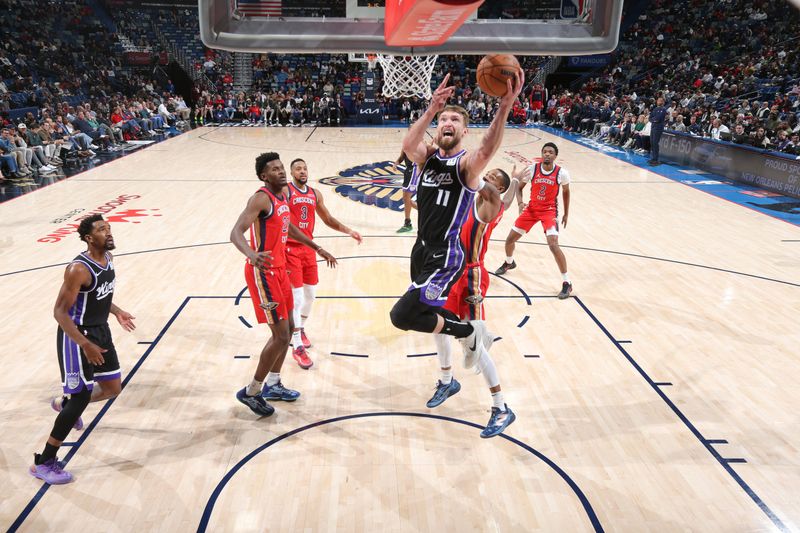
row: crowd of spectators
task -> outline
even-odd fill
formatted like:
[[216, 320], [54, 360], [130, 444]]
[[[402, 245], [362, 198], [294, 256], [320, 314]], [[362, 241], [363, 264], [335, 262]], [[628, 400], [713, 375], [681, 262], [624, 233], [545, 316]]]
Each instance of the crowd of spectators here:
[[658, 96], [663, 96], [667, 110], [666, 129], [797, 155], [800, 145], [798, 139], [800, 111], [800, 15], [783, 0], [695, 0], [678, 4], [664, 0], [655, 0], [648, 11], [624, 34], [613, 61], [599, 76], [584, 81], [574, 91], [554, 90], [546, 109], [546, 119], [549, 123], [643, 152], [649, 148], [649, 115]]
[[2, 119], [2, 138], [0, 142], [0, 155], [2, 162], [3, 178], [23, 178], [34, 174], [56, 174], [62, 166], [82, 159], [95, 158], [97, 151], [114, 152], [125, 149], [129, 140], [151, 139], [158, 135], [163, 135], [168, 128], [188, 124], [190, 110], [179, 96], [175, 97], [167, 94], [158, 95], [142, 89], [136, 95], [129, 97], [117, 95], [111, 97], [88, 100], [74, 106], [64, 102], [52, 105], [49, 101], [39, 108], [38, 116], [30, 111], [16, 123]]
[[[129, 140], [150, 139], [171, 127], [188, 126], [191, 112], [182, 98], [174, 94], [174, 88], [169, 80], [158, 81], [148, 76], [150, 69], [138, 72], [123, 67], [115, 51], [116, 35], [107, 31], [84, 0], [57, 2], [38, 2], [30, 0], [0, 0], [3, 26], [8, 29], [0, 43], [0, 165], [4, 178], [24, 178], [34, 173], [44, 175], [57, 173], [63, 165], [95, 157], [98, 151], [113, 152], [123, 149]], [[23, 116], [11, 111], [30, 108]]]
[[[763, 149], [800, 155], [800, 85], [795, 85], [788, 95], [777, 95], [773, 102], [761, 101], [736, 100], [721, 108], [706, 103], [706, 94], [701, 86], [693, 92], [679, 93], [667, 90], [656, 95], [665, 99], [666, 115], [664, 129]], [[586, 95], [564, 91], [553, 95], [548, 99], [544, 115], [544, 123], [642, 153], [650, 152], [651, 111], [656, 107], [655, 98], [640, 97], [635, 94], [620, 96], [598, 93]]]
[[[297, 56], [265, 54], [254, 57], [253, 64], [255, 79], [252, 90], [247, 92], [233, 91], [233, 79], [226, 73], [212, 71], [215, 67], [209, 64], [209, 73], [217, 81], [210, 89], [198, 92], [197, 105], [193, 119], [197, 124], [254, 121], [276, 126], [305, 125], [334, 125], [342, 123], [350, 114], [356, 114], [363, 105], [366, 94], [363, 88], [363, 79], [367, 64], [362, 62], [350, 62], [347, 55], [321, 54], [297, 63]], [[475, 82], [475, 73], [480, 56], [440, 56], [433, 73], [431, 82], [435, 87], [449, 72], [451, 82], [455, 87], [454, 102], [465, 107], [470, 114], [471, 122], [478, 124], [490, 123], [497, 110], [500, 101], [483, 93]], [[377, 80], [376, 103], [384, 119], [414, 120], [426, 108], [427, 102], [417, 97], [401, 98], [386, 98], [381, 95], [382, 73], [380, 66], [373, 70]], [[528, 79], [533, 79], [543, 58], [537, 57], [523, 57], [521, 63]], [[512, 119], [515, 123], [525, 123], [525, 115], [521, 99]]]
[[[249, 91], [234, 90], [231, 55], [207, 50], [195, 65], [203, 74], [189, 103], [175, 95], [171, 81], [151, 79], [149, 72], [128, 68], [114, 52], [119, 36], [100, 23], [85, 0], [62, 1], [56, 11], [51, 3], [28, 0], [0, 0], [8, 36], [0, 40], [0, 111], [4, 130], [0, 146], [4, 171], [13, 178], [37, 169], [45, 173], [71, 157], [92, 157], [96, 150], [116, 150], [125, 140], [147, 138], [171, 125], [246, 122], [277, 126], [339, 125], [365, 105], [364, 74], [367, 64], [350, 62], [346, 55], [319, 54], [308, 56], [265, 54], [253, 56], [253, 84]], [[531, 84], [544, 58], [520, 57], [529, 84], [508, 118], [516, 124], [542, 122], [642, 153], [650, 150], [650, 115], [657, 97], [663, 97], [666, 110], [665, 128], [719, 140], [800, 155], [800, 46], [800, 16], [782, 0], [692, 0], [678, 5], [666, 0], [655, 0], [624, 34], [609, 66], [569, 88], [550, 88], [550, 95], [539, 85]], [[484, 94], [474, 82], [478, 56], [441, 56], [431, 77], [434, 87], [449, 73], [455, 90], [452, 102], [466, 107], [472, 123], [489, 123], [497, 112], [499, 101]], [[412, 122], [425, 108], [426, 102], [418, 98], [388, 99], [380, 96], [381, 68], [377, 68], [376, 104], [384, 118]], [[194, 11], [170, 9], [154, 15], [158, 24], [191, 27], [197, 23]], [[118, 32], [132, 35], [134, 44], [149, 45], [136, 34], [138, 10], [117, 13]], [[39, 109], [20, 120], [8, 121], [8, 110], [28, 106]], [[519, 2], [507, 2], [501, 13], [514, 15]], [[40, 21], [37, 27], [25, 22], [32, 19]]]

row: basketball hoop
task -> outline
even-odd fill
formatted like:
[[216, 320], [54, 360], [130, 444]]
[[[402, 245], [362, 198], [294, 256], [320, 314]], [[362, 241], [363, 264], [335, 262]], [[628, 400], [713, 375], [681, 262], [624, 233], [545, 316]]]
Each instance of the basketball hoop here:
[[374, 70], [377, 64], [378, 60], [377, 54], [372, 53], [368, 53], [367, 55], [366, 53], [366, 61], [368, 64], [370, 70]]
[[417, 96], [426, 100], [432, 98], [431, 79], [434, 66], [439, 55], [425, 56], [399, 56], [380, 54], [367, 54], [368, 61], [372, 62], [370, 56], [375, 57], [382, 68], [384, 75], [382, 94], [386, 97], [397, 98]]

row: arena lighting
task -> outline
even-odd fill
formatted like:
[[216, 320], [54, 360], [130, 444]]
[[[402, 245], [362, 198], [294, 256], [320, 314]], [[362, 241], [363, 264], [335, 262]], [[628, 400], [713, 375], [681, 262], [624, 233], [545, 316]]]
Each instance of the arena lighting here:
[[484, 0], [387, 0], [385, 11], [384, 36], [386, 44], [390, 46], [438, 46], [442, 44], [461, 27], [465, 20], [477, 10]]

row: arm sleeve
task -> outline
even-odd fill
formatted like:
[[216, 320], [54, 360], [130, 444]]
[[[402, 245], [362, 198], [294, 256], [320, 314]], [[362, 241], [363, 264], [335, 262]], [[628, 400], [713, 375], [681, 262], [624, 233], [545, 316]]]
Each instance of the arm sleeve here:
[[561, 167], [559, 171], [558, 177], [557, 182], [558, 180], [559, 185], [568, 185], [570, 182], [570, 177], [569, 173], [565, 168]]

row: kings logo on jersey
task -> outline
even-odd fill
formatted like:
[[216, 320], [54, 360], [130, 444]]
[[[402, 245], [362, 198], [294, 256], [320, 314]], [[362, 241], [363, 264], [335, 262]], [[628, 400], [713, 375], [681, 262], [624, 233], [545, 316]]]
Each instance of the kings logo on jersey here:
[[375, 206], [382, 209], [390, 209], [396, 211], [403, 211], [402, 192], [403, 173], [401, 168], [395, 169], [393, 161], [382, 161], [353, 167], [340, 171], [338, 175], [321, 179], [319, 183], [333, 187], [336, 193], [355, 202]]

